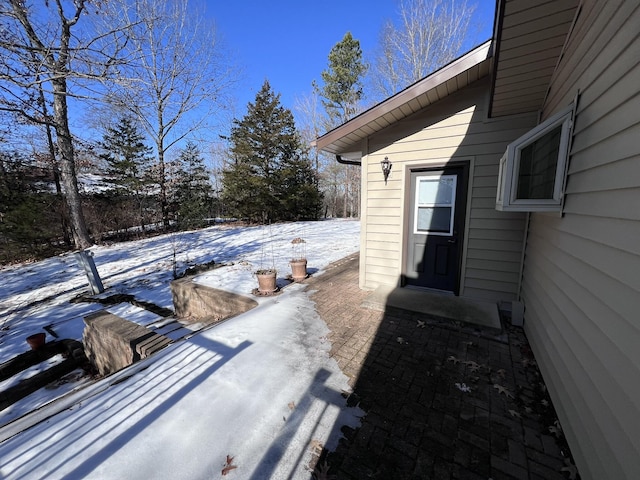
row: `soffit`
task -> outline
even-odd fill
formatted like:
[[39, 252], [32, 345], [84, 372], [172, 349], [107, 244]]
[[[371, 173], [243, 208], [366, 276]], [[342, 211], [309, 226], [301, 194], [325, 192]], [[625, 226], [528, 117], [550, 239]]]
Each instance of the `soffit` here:
[[493, 90], [490, 109], [490, 116], [494, 117], [542, 110], [548, 88], [563, 50], [567, 36], [570, 31], [579, 1], [575, 0], [503, 0], [499, 7], [496, 35], [497, 39], [495, 56]]
[[328, 153], [340, 155], [360, 150], [362, 141], [369, 136], [417, 112], [463, 88], [481, 78], [489, 75], [491, 68], [491, 41], [488, 41], [439, 70], [410, 86], [404, 90], [323, 135], [317, 139], [315, 144], [318, 149]]

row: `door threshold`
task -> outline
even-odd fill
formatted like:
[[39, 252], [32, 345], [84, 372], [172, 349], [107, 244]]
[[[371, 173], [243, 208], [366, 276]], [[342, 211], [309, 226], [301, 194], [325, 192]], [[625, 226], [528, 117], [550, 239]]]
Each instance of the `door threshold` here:
[[454, 292], [447, 290], [443, 290], [432, 288], [413, 285], [406, 285], [402, 287], [403, 288], [423, 292], [449, 296], [456, 296]]

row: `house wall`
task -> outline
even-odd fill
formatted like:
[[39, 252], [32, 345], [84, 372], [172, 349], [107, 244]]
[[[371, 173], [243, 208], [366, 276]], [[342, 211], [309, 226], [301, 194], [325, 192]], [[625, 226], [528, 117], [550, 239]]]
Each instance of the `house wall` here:
[[[373, 289], [380, 285], [397, 285], [403, 268], [403, 254], [406, 238], [408, 207], [406, 198], [409, 190], [409, 168], [422, 166], [441, 165], [449, 161], [470, 161], [470, 172], [463, 266], [460, 295], [494, 301], [514, 299], [517, 295], [526, 218], [523, 213], [496, 212], [495, 205], [499, 161], [508, 143], [534, 126], [538, 120], [535, 114], [486, 121], [486, 102], [490, 84], [486, 77], [419, 112], [370, 137], [363, 148], [368, 154], [363, 157], [362, 176], [362, 214], [360, 283], [363, 289]], [[386, 156], [392, 163], [392, 172], [385, 186], [380, 163]]]
[[564, 216], [532, 214], [526, 253], [522, 294], [525, 305], [525, 328], [583, 479], [623, 479], [640, 478], [640, 38], [640, 4], [636, 1], [607, 1], [585, 0], [552, 81], [544, 111], [545, 118], [566, 105], [580, 92], [568, 173]]

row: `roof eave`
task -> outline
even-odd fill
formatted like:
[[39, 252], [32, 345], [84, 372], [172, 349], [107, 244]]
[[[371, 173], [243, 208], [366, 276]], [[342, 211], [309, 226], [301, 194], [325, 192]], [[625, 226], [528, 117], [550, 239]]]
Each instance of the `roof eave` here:
[[342, 149], [335, 143], [361, 129], [374, 124], [377, 119], [391, 112], [398, 112], [400, 117], [405, 117], [406, 113], [400, 113], [401, 108], [416, 98], [436, 88], [451, 79], [490, 58], [492, 53], [492, 42], [489, 40], [428, 76], [422, 79], [396, 94], [325, 134], [317, 139], [315, 143], [318, 149], [329, 153], [340, 154]]

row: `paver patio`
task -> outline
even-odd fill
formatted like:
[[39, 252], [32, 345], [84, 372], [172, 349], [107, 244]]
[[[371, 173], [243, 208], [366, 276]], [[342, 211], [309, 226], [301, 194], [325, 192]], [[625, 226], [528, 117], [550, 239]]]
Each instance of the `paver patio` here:
[[334, 453], [324, 452], [318, 462], [315, 474], [316, 478], [358, 479], [499, 479], [547, 480], [579, 478], [570, 459], [570, 453], [544, 384], [522, 329], [503, 322], [502, 334], [475, 326], [439, 320], [427, 315], [394, 308], [377, 311], [360, 306], [369, 293], [358, 288], [358, 257], [357, 253], [331, 265], [324, 274], [307, 280], [319, 313], [330, 329], [331, 353], [349, 379], [354, 392], [349, 401], [358, 402], [366, 414], [359, 429], [342, 431], [345, 437]]

